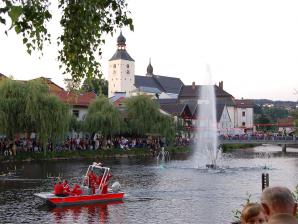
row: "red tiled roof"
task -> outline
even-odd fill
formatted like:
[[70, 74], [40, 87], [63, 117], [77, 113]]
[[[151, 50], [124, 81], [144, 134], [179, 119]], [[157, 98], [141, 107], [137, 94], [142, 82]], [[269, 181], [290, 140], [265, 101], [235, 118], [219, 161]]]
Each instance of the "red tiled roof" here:
[[119, 98], [115, 101], [113, 103], [115, 107], [119, 107], [122, 106], [123, 101], [127, 98], [125, 97], [121, 97]]
[[88, 92], [80, 94], [77, 94], [65, 91], [60, 91], [58, 92], [51, 92], [55, 95], [62, 101], [65, 103], [75, 106], [77, 106], [88, 107], [92, 100], [93, 100], [96, 98], [96, 94], [92, 92]]
[[245, 99], [241, 100], [237, 100], [239, 99], [235, 100], [236, 107], [239, 108], [253, 108], [253, 102], [254, 101]]

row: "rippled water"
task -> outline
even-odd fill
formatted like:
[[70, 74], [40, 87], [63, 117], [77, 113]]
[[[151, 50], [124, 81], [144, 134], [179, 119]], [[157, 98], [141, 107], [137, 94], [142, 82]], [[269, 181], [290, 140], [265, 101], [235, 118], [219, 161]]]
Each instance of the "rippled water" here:
[[[102, 162], [111, 167], [114, 176], [112, 181], [119, 181], [127, 195], [124, 203], [107, 205], [98, 205], [57, 209], [48, 208], [40, 199], [33, 197], [34, 193], [52, 190], [53, 180], [48, 176], [56, 176], [60, 174], [73, 182], [85, 172], [87, 166], [93, 161], [67, 161], [35, 163], [24, 163], [16, 165], [16, 175], [11, 177], [0, 177], [0, 223], [153, 223], [198, 223], [203, 224], [230, 223], [233, 219], [232, 209], [238, 209], [247, 197], [247, 192], [252, 195], [253, 200], [258, 200], [261, 192], [261, 174], [267, 171], [270, 175], [270, 185], [285, 185], [293, 191], [298, 182], [298, 157], [295, 153], [284, 156], [279, 155], [276, 151], [281, 151], [281, 147], [266, 146], [225, 155], [224, 168], [220, 170], [201, 170], [193, 169], [189, 161], [184, 158], [177, 159], [165, 164], [157, 164], [155, 160], [122, 159]], [[274, 152], [268, 156], [264, 154], [268, 151]], [[14, 169], [14, 165], [9, 164], [9, 169]], [[7, 170], [2, 163], [0, 169]], [[271, 169], [263, 170], [265, 165]]]

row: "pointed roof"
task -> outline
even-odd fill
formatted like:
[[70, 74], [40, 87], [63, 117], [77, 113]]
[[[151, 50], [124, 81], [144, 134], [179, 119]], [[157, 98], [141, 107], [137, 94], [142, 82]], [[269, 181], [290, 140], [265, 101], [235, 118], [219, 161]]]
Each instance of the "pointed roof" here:
[[112, 61], [122, 59], [120, 60], [134, 61], [134, 59], [127, 53], [126, 49], [117, 49], [117, 50], [110, 60], [108, 61]]
[[189, 108], [187, 104], [161, 104], [160, 107], [162, 110], [174, 116], [180, 116], [184, 114], [182, 113], [186, 113], [189, 116], [191, 116], [191, 113]]
[[126, 40], [124, 36], [123, 37], [122, 32], [120, 32], [120, 34], [117, 39], [117, 44], [118, 48], [112, 57], [109, 61], [117, 60], [122, 59], [120, 60], [134, 61], [134, 60], [128, 53], [125, 48], [126, 44]]
[[151, 57], [149, 60], [149, 65], [147, 67], [147, 72], [146, 76], [153, 76], [153, 68], [151, 64]]
[[117, 39], [117, 45], [120, 46], [125, 46], [126, 44], [126, 38], [122, 35], [122, 31], [120, 31], [120, 34]]

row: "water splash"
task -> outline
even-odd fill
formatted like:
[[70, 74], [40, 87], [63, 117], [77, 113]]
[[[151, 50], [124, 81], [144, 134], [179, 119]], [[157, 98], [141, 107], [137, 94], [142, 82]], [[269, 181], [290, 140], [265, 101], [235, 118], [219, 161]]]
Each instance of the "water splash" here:
[[209, 66], [207, 66], [207, 73], [209, 76], [209, 84], [199, 86], [199, 93], [198, 108], [199, 108], [197, 117], [196, 128], [196, 132], [195, 139], [196, 137], [196, 142], [193, 159], [194, 159], [194, 166], [197, 168], [204, 167], [211, 168], [215, 168], [218, 166], [218, 162], [220, 155], [220, 150], [218, 149], [217, 130], [216, 104], [215, 91], [214, 84], [213, 86], [212, 81], [211, 74]]

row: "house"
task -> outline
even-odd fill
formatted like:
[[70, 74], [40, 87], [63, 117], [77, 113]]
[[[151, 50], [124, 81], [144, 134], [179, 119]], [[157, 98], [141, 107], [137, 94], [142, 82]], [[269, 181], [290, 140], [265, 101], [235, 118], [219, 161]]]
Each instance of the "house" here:
[[235, 100], [235, 128], [242, 128], [248, 130], [253, 130], [254, 123], [253, 120], [253, 107], [254, 105], [252, 100], [242, 99], [238, 100]]
[[34, 79], [35, 80], [39, 79], [40, 80], [49, 87], [49, 92], [58, 97], [61, 101], [69, 105], [70, 107], [71, 113], [79, 120], [83, 120], [85, 117], [87, 113], [89, 104], [96, 98], [96, 94], [94, 92], [76, 93], [66, 91], [61, 87], [52, 81], [51, 78], [41, 77]]
[[94, 92], [78, 93], [80, 94], [73, 93], [66, 91], [61, 91], [57, 92], [51, 92], [55, 95], [63, 102], [67, 104], [71, 107], [71, 113], [79, 120], [84, 120], [85, 117], [88, 111], [88, 108], [91, 102], [96, 99], [96, 95]]

